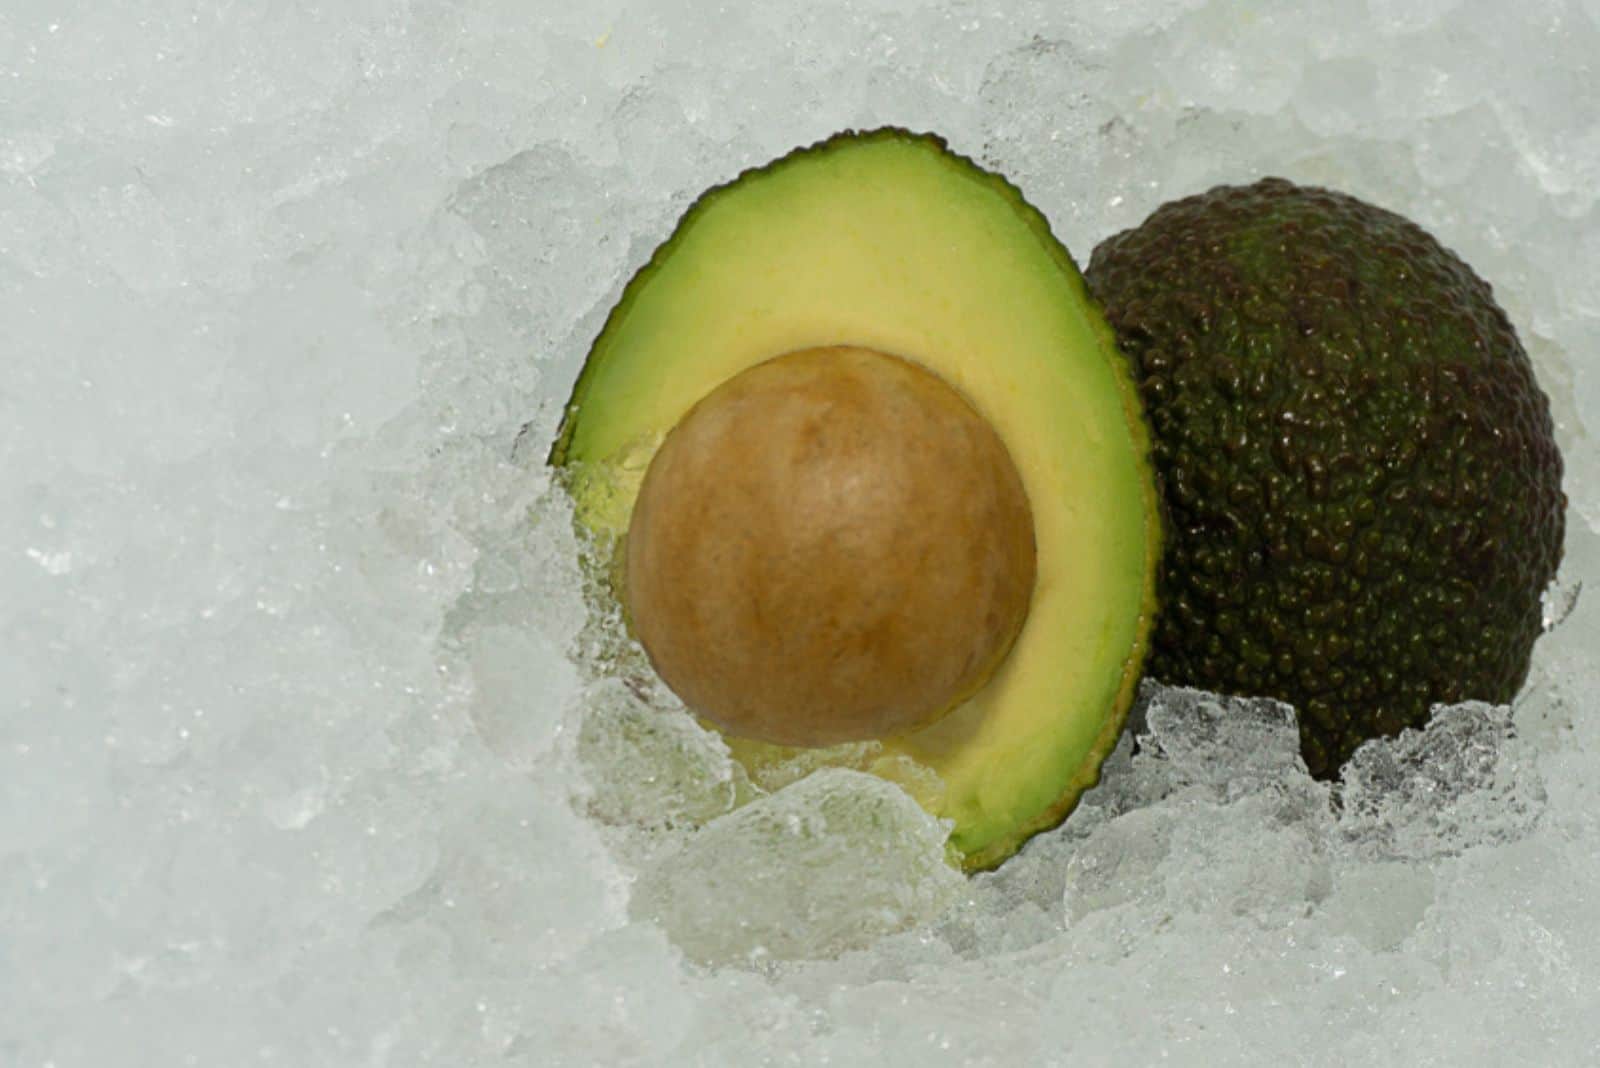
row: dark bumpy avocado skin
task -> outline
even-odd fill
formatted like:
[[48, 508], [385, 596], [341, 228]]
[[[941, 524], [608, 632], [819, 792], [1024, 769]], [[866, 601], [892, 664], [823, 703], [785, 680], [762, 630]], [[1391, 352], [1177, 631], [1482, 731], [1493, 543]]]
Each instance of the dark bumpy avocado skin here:
[[1532, 646], [1541, 629], [1541, 596], [1560, 560], [1566, 501], [1548, 405], [1512, 327], [1484, 281], [1412, 222], [1345, 195], [1269, 178], [1248, 187], [1223, 187], [1161, 207], [1141, 226], [1108, 239], [1094, 252], [1087, 276], [1133, 366], [1150, 418], [1169, 521], [1150, 674], [1172, 683], [1287, 700], [1299, 709], [1303, 755], [1313, 775], [1330, 778], [1364, 740], [1424, 724], [1434, 703], [1472, 699], [1509, 702], [1525, 679]]

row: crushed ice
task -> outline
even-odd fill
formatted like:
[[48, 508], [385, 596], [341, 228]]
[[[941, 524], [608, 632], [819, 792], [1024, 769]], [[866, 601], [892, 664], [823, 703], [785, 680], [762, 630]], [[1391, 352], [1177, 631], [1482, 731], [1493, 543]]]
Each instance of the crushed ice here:
[[[24, 2], [0, 16], [0, 309], [7, 376], [0, 392], [0, 1061], [8, 1064], [1135, 1063], [1588, 1063], [1599, 1044], [1600, 733], [1597, 607], [1574, 592], [1600, 572], [1598, 126], [1600, 13], [1583, 1], [1240, 5], [1229, 0], [1141, 0], [1137, 4], [593, 5], [234, 6], [206, 12]], [[699, 189], [836, 129], [884, 122], [931, 129], [1017, 179], [1078, 256], [1170, 197], [1270, 172], [1338, 186], [1417, 217], [1493, 282], [1553, 397], [1574, 509], [1567, 565], [1527, 689], [1512, 709], [1446, 708], [1429, 729], [1364, 748], [1334, 785], [1306, 777], [1282, 706], [1147, 687], [1137, 724], [1075, 815], [996, 872], [964, 880], [944, 865], [945, 832], [892, 783], [845, 769], [750, 782], [712, 736], [637, 680], [636, 664], [589, 615], [569, 509], [538, 463], [587, 344], [624, 283]]]

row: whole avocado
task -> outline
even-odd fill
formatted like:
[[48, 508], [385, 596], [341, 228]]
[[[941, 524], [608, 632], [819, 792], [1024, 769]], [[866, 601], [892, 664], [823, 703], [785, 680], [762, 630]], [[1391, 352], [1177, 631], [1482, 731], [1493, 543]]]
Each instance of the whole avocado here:
[[1150, 674], [1171, 683], [1286, 700], [1299, 711], [1303, 755], [1312, 774], [1331, 778], [1364, 740], [1424, 725], [1434, 704], [1473, 699], [1507, 703], [1525, 681], [1532, 647], [1542, 628], [1541, 597], [1560, 561], [1566, 505], [1549, 407], [1515, 332], [1484, 281], [1416, 224], [1350, 196], [1269, 177], [1250, 186], [1225, 186], [1164, 205], [1138, 227], [1107, 239], [1094, 252], [1086, 276], [1132, 366], [1151, 424], [1168, 525]]

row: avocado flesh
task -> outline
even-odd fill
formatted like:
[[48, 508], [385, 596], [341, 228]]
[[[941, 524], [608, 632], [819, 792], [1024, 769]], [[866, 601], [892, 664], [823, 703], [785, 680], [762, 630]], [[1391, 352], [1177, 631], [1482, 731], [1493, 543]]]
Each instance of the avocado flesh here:
[[1363, 741], [1426, 723], [1433, 703], [1512, 700], [1526, 677], [1532, 645], [1541, 631], [1541, 596], [1559, 565], [1566, 509], [1548, 405], [1513, 329], [1485, 283], [1461, 260], [1402, 217], [1339, 193], [1268, 179], [1247, 187], [1225, 187], [1167, 204], [1139, 227], [1110, 238], [1094, 251], [1087, 277], [1133, 365], [1149, 413], [1168, 520], [1159, 620], [1148, 670], [1164, 682], [1287, 700], [1299, 710], [1303, 756], [1314, 775], [1332, 777]]
[[[931, 770], [940, 786], [912, 791], [933, 813], [953, 821], [952, 843], [969, 870], [997, 865], [1033, 833], [1059, 823], [1090, 784], [1122, 728], [1146, 652], [1159, 547], [1158, 504], [1137, 392], [1075, 267], [1040, 215], [1003, 179], [948, 151], [938, 138], [893, 129], [834, 137], [706, 193], [627, 287], [596, 341], [576, 386], [551, 458], [566, 469], [577, 519], [604, 543], [624, 534], [643, 474], [663, 437], [698, 400], [731, 376], [771, 357], [810, 347], [849, 344], [900, 356], [939, 374], [987, 418], [1011, 453], [1034, 513], [1038, 573], [1029, 615], [1006, 661], [975, 696], [933, 727], [883, 740], [875, 771], [913, 765], [906, 782], [926, 784]], [[800, 755], [792, 750], [729, 739], [735, 755], [749, 763], [778, 762]]]

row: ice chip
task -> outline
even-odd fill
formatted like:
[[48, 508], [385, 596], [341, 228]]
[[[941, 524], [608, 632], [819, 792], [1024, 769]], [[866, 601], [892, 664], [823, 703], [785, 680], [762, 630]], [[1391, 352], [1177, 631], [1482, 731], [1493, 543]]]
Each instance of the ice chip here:
[[825, 958], [870, 945], [875, 939], [933, 919], [961, 890], [966, 881], [946, 860], [947, 828], [928, 815], [901, 789], [877, 777], [844, 768], [821, 769], [785, 790], [756, 801], [713, 822], [641, 875], [631, 907], [634, 916], [658, 922], [687, 956], [706, 964], [759, 964], [766, 961]]
[[1567, 579], [1558, 574], [1541, 594], [1541, 617], [1542, 629], [1547, 632], [1562, 624], [1576, 609], [1582, 590], [1582, 581], [1575, 579]]
[[1170, 852], [1175, 822], [1170, 812], [1155, 807], [1131, 811], [1101, 826], [1075, 849], [1066, 861], [1063, 900], [1068, 922], [1076, 921], [1091, 912], [1131, 902], [1146, 902], [1163, 897], [1164, 888], [1157, 871]]
[[987, 65], [977, 98], [985, 117], [984, 164], [999, 168], [1024, 189], [1037, 205], [1051, 214], [1052, 222], [1073, 249], [1091, 242], [1084, 219], [1102, 193], [1096, 186], [1096, 129], [1110, 118], [1095, 90], [1104, 78], [1098, 63], [1087, 60], [1068, 39], [1036, 39], [996, 58]]
[[1462, 0], [1368, 0], [1368, 7], [1378, 28], [1385, 33], [1415, 33], [1430, 26], [1461, 5]]
[[1325, 136], [1335, 136], [1353, 128], [1361, 121], [1361, 117], [1375, 110], [1378, 86], [1376, 73], [1371, 63], [1361, 59], [1338, 58], [1321, 61], [1306, 68], [1296, 94], [1294, 105], [1299, 118], [1312, 130]]
[[743, 771], [732, 759], [720, 736], [701, 727], [679, 704], [663, 699], [651, 704], [623, 679], [607, 678], [588, 686], [577, 709], [577, 752], [589, 790], [587, 809], [603, 822], [648, 827], [699, 825], [731, 810], [750, 790]]
[[1325, 837], [1326, 818], [1312, 807], [1288, 815], [1270, 789], [1225, 802], [1192, 797], [1128, 812], [1098, 827], [1067, 862], [1063, 901], [1069, 925], [1094, 912], [1126, 906], [1133, 911], [1122, 926], [1152, 930], [1177, 914], [1203, 914], [1227, 921], [1241, 919], [1265, 926], [1302, 916], [1327, 895], [1332, 881]]
[[1417, 930], [1435, 899], [1435, 879], [1429, 867], [1398, 860], [1378, 860], [1368, 863], [1348, 861], [1338, 869], [1336, 886], [1323, 907], [1323, 917], [1333, 931], [1352, 936], [1374, 952], [1394, 951]]
[[1545, 788], [1533, 757], [1516, 736], [1509, 708], [1478, 702], [1468, 702], [1438, 707], [1424, 730], [1406, 730], [1394, 738], [1374, 739], [1358, 749], [1342, 774], [1340, 825], [1344, 835], [1363, 850], [1377, 855], [1420, 859], [1453, 854], [1477, 845], [1512, 840], [1524, 834], [1537, 822], [1546, 802]]
[[1332, 818], [1326, 786], [1311, 780], [1300, 757], [1294, 710], [1275, 700], [1230, 697], [1146, 681], [1133, 716], [1139, 747], [1126, 761], [1109, 760], [1101, 787], [1086, 799], [1085, 810], [1064, 829], [1083, 828], [1080, 842], [1064, 842], [1065, 876], [1062, 897], [1067, 925], [1080, 925], [1107, 911], [1122, 917], [1113, 927], [1118, 940], [1129, 945], [1176, 916], [1206, 915], [1221, 921], [1271, 925], [1302, 917], [1328, 894], [1331, 883], [1330, 833]]
[[576, 669], [549, 639], [531, 628], [494, 625], [480, 628], [471, 635], [470, 658], [474, 686], [471, 713], [473, 722], [486, 744], [514, 766], [525, 766], [548, 749], [555, 737], [560, 710], [559, 695], [571, 692], [576, 686]]
[[1140, 688], [1147, 731], [1139, 739], [1150, 757], [1163, 761], [1176, 783], [1210, 785], [1225, 794], [1235, 794], [1257, 788], [1260, 783], [1297, 772], [1305, 775], [1295, 712], [1289, 705], [1272, 699], [1228, 697], [1192, 689], [1165, 686], [1148, 681]]

